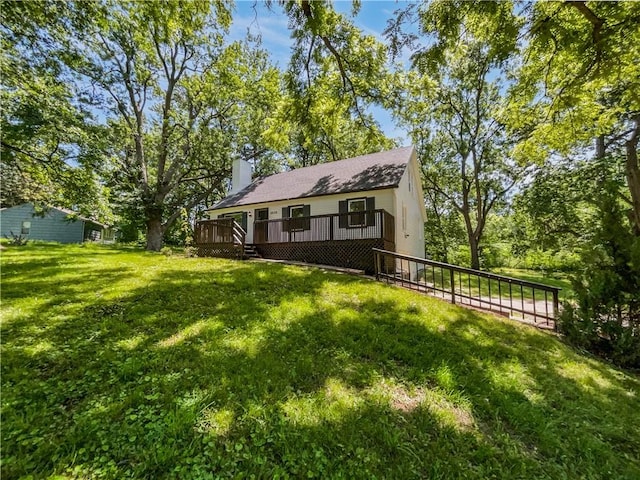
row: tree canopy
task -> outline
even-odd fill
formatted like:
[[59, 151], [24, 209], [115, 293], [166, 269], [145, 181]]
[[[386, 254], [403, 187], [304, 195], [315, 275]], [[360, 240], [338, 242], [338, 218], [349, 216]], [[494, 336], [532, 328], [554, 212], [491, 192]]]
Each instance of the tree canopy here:
[[[249, 159], [258, 175], [389, 148], [395, 143], [386, 137], [371, 107], [392, 109], [419, 149], [430, 203], [445, 198], [464, 220], [470, 243], [480, 243], [486, 215], [506, 194], [525, 166], [571, 157], [583, 160], [591, 155], [612, 161], [623, 157], [627, 188], [620, 192], [634, 233], [640, 233], [640, 178], [637, 155], [639, 129], [638, 72], [640, 7], [634, 2], [435, 2], [401, 5], [389, 23], [385, 42], [359, 28], [357, 17], [338, 12], [330, 1], [269, 1], [269, 9], [287, 16], [292, 43], [289, 66], [283, 72], [275, 68], [254, 37], [230, 42], [228, 32], [235, 12], [230, 4], [218, 1], [147, 3], [105, 0], [72, 3], [43, 0], [31, 2], [4, 2], [2, 14], [3, 77], [2, 202], [39, 201], [96, 210], [97, 203], [137, 217], [147, 230], [147, 248], [159, 249], [165, 232], [185, 209], [199, 208], [224, 195], [233, 158]], [[456, 151], [456, 166], [472, 165], [458, 180], [450, 176]], [[407, 50], [411, 55], [411, 68], [393, 61]], [[481, 165], [486, 184], [476, 175], [464, 176]], [[354, 15], [362, 5], [353, 1]]]
[[64, 63], [59, 52], [69, 47], [65, 26], [86, 24], [91, 5], [83, 3], [82, 8], [75, 9], [69, 4], [58, 2], [4, 2], [0, 19], [0, 28], [3, 54], [0, 66], [2, 81], [0, 96], [2, 104], [2, 159], [1, 203], [3, 207], [28, 202], [41, 206], [54, 204], [65, 207], [75, 206], [79, 212], [106, 222], [112, 220], [108, 203], [108, 191], [100, 181], [100, 153], [104, 131], [101, 127], [90, 124], [91, 115], [84, 92], [74, 87], [64, 69]]

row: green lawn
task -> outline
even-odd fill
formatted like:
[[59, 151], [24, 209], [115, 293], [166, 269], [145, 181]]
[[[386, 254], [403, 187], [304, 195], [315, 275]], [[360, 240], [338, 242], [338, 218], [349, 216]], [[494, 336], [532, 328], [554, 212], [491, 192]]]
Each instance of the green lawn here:
[[[525, 300], [548, 301], [552, 305], [554, 295], [550, 291], [545, 294], [544, 290], [527, 286], [510, 285], [505, 281], [480, 277], [474, 274], [455, 272], [453, 279], [456, 293], [473, 297], [482, 296], [496, 299], [502, 297], [508, 306], [510, 295], [517, 306], [521, 298]], [[566, 299], [571, 287], [569, 280], [565, 278], [561, 280], [557, 277], [545, 276], [539, 273], [528, 270], [500, 268], [490, 272], [496, 274], [549, 286], [561, 288], [559, 295], [560, 302]], [[449, 268], [434, 267], [426, 268], [420, 276], [420, 280], [438, 289], [438, 294], [445, 298], [449, 298], [451, 289], [451, 277]]]
[[2, 478], [132, 478], [376, 478], [640, 479], [640, 379], [570, 349], [549, 333], [370, 280], [285, 265], [171, 257], [124, 248], [33, 245], [2, 250]]
[[561, 288], [560, 295], [560, 300], [567, 300], [571, 298], [573, 294], [573, 288], [568, 275], [561, 272], [557, 272], [552, 274], [548, 274], [538, 271], [525, 269], [505, 268], [499, 268], [494, 270], [494, 273], [524, 280]]

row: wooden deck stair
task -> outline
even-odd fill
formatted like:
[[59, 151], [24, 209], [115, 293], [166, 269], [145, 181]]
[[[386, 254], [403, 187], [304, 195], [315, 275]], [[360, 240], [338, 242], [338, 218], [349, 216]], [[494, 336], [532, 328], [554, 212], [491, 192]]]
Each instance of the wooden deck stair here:
[[255, 245], [251, 244], [244, 244], [244, 256], [243, 254], [244, 259], [258, 259], [262, 258], [256, 249]]

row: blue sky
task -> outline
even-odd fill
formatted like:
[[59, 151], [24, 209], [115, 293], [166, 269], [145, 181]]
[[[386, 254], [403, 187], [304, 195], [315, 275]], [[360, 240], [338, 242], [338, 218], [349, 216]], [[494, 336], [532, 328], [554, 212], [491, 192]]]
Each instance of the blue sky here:
[[[273, 61], [282, 69], [286, 69], [289, 59], [292, 42], [288, 26], [288, 19], [279, 5], [275, 4], [270, 11], [262, 2], [240, 0], [236, 2], [231, 31], [231, 38], [237, 39], [243, 38], [248, 31], [254, 35], [260, 35], [262, 39], [262, 45], [270, 54]], [[353, 20], [355, 25], [366, 34], [372, 35], [382, 40], [382, 32], [386, 28], [387, 20], [392, 17], [394, 11], [407, 5], [407, 1], [385, 1], [363, 0], [359, 13]], [[402, 144], [408, 144], [406, 131], [396, 126], [390, 114], [382, 108], [374, 107], [371, 112], [379, 123], [387, 136], [399, 139]], [[352, 1], [335, 1], [334, 6], [337, 11], [351, 17], [352, 9]]]

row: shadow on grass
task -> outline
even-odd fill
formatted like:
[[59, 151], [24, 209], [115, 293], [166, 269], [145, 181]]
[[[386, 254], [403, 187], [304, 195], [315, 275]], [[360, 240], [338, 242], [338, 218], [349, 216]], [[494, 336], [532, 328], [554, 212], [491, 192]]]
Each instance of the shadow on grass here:
[[[116, 250], [123, 266], [115, 270], [106, 263], [94, 266], [95, 254], [22, 269], [23, 285], [45, 287], [42, 269], [76, 265], [72, 292], [51, 285], [43, 301], [15, 314], [3, 329], [3, 476], [68, 474], [120, 478], [248, 476], [432, 478], [635, 477], [640, 473], [638, 419], [640, 389], [638, 380], [570, 351], [552, 336], [400, 290], [353, 277], [273, 264], [254, 264], [215, 260], [147, 258], [142, 266]], [[12, 282], [1, 292], [4, 299], [25, 299], [25, 289]], [[129, 289], [127, 279], [150, 268], [158, 268], [148, 281]], [[83, 261], [97, 270], [82, 271]]]

